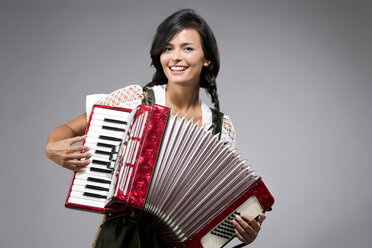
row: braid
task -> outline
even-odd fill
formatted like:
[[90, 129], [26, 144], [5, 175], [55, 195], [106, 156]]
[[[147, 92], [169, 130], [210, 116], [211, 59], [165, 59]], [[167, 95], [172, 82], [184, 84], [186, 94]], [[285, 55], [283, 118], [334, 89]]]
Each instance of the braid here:
[[[216, 84], [214, 83], [215, 84], [210, 84], [206, 89], [207, 93], [209, 93], [211, 97], [211, 101], [214, 105], [214, 107], [219, 113], [220, 111], [220, 106], [218, 96]], [[218, 116], [216, 115], [214, 116], [213, 117], [213, 123], [217, 123], [218, 119]]]

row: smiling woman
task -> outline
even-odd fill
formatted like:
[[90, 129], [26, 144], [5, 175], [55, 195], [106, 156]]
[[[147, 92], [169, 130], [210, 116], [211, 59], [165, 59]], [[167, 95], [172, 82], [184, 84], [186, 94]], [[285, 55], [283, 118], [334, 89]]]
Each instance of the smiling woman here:
[[[197, 114], [201, 112], [201, 104], [199, 100], [200, 77], [202, 69], [210, 64], [210, 61], [205, 59], [202, 47], [199, 33], [193, 29], [183, 29], [173, 37], [164, 49], [164, 50], [160, 57], [160, 60], [164, 73], [168, 80], [167, 85], [167, 90], [177, 89], [178, 86], [181, 91], [178, 91], [179, 94], [167, 95], [166, 102], [172, 103], [171, 108], [173, 113], [179, 112], [182, 117], [190, 109], [195, 122], [199, 121], [201, 126], [201, 122], [202, 116]], [[185, 95], [185, 89], [191, 93], [187, 94], [193, 98], [190, 102], [194, 105], [184, 105], [182, 99]]]
[[[207, 130], [212, 129], [216, 133], [220, 133], [220, 139], [234, 146], [235, 133], [230, 118], [220, 112], [216, 83], [216, 78], [219, 71], [219, 54], [215, 38], [211, 30], [203, 18], [196, 14], [193, 10], [186, 9], [175, 12], [159, 25], [152, 44], [151, 51], [152, 64], [156, 70], [151, 82], [143, 88], [137, 85], [129, 86], [118, 90], [108, 95], [95, 95], [87, 97], [87, 113], [89, 114], [93, 104], [97, 103], [106, 105], [133, 108], [142, 103], [164, 105], [172, 109], [172, 113], [176, 113], [199, 122], [201, 126]], [[49, 136], [45, 150], [47, 157], [63, 167], [78, 172], [83, 172], [90, 161], [91, 154], [88, 146], [71, 146], [75, 143], [84, 140], [84, 133], [87, 127], [87, 114], [84, 114], [65, 124], [54, 129]], [[165, 246], [154, 231], [141, 220], [136, 220], [128, 216], [118, 215], [105, 216], [93, 246], [97, 248], [106, 247], [161, 247]], [[244, 244], [249, 244], [257, 237], [261, 224], [265, 218], [265, 214], [260, 214], [257, 219], [242, 214], [242, 218], [238, 217], [231, 222], [235, 228], [235, 234]], [[210, 108], [200, 100], [199, 95], [200, 88], [205, 88], [210, 95], [215, 109]]]
[[178, 84], [176, 83], [194, 85], [195, 88], [199, 88], [200, 77], [203, 66], [207, 67], [211, 62], [205, 59], [199, 33], [193, 29], [183, 29], [173, 37], [171, 41], [168, 43], [160, 57], [160, 61], [164, 72], [168, 80], [168, 87], [172, 84]]

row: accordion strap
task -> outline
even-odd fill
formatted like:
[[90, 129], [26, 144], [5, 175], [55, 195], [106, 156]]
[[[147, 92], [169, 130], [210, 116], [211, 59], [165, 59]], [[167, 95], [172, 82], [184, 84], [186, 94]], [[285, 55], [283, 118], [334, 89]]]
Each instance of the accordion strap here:
[[155, 103], [155, 97], [154, 92], [151, 86], [147, 86], [143, 87], [143, 95], [144, 97], [142, 101], [142, 104], [150, 105], [154, 105]]
[[[219, 138], [221, 138], [221, 134], [223, 122], [224, 113], [218, 111], [215, 109], [210, 108], [210, 109], [212, 113], [212, 120], [217, 120], [217, 122], [214, 122], [212, 125], [209, 129], [213, 129], [213, 134], [219, 134]], [[155, 95], [153, 90], [151, 86], [144, 86], [143, 89], [143, 96], [142, 104], [150, 105], [154, 105], [156, 101], [155, 100]]]

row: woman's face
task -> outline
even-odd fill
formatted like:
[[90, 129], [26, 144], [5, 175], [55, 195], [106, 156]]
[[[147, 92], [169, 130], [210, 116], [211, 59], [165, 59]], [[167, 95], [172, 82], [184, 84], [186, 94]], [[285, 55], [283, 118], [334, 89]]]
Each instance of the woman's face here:
[[178, 84], [198, 86], [200, 82], [200, 77], [203, 66], [208, 66], [210, 62], [205, 59], [200, 36], [196, 30], [192, 29], [183, 29], [173, 37], [165, 47], [160, 57], [160, 61], [164, 72], [168, 80], [168, 83], [174, 83]]

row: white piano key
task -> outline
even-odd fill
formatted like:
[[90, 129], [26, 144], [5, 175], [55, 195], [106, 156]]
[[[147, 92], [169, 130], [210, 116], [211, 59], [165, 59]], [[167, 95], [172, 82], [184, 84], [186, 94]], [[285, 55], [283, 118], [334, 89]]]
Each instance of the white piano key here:
[[108, 169], [107, 165], [97, 163], [98, 161], [94, 162], [93, 162], [89, 164], [86, 168], [88, 169], [92, 167], [103, 169]]
[[[110, 134], [99, 132], [92, 130], [89, 129], [86, 135], [89, 137], [97, 139], [104, 141], [109, 140], [116, 142], [121, 142], [123, 136], [121, 133], [120, 135], [116, 134]], [[101, 136], [109, 136], [109, 138], [103, 137]]]
[[91, 158], [89, 159], [92, 161], [94, 159], [110, 162], [111, 162], [111, 158], [110, 160], [111, 156], [110, 155], [100, 154], [95, 152], [95, 150], [89, 150], [88, 153], [92, 154]]
[[75, 180], [78, 179], [85, 181], [89, 181], [89, 178], [93, 178], [93, 180], [95, 179], [102, 180], [106, 180], [111, 182], [112, 177], [113, 176], [105, 173], [102, 173], [102, 175], [90, 175], [89, 173], [85, 172], [80, 172], [75, 174]]
[[94, 113], [93, 117], [92, 115], [92, 120], [93, 118], [100, 119], [109, 118], [114, 120], [127, 122], [129, 118], [121, 117], [123, 116], [118, 116], [102, 113]]
[[86, 171], [84, 172], [87, 176], [94, 177], [104, 177], [108, 179], [109, 180], [113, 179], [112, 178], [112, 174], [107, 173], [103, 173], [99, 172], [91, 171], [90, 168], [86, 168]]
[[93, 200], [99, 202], [105, 202], [108, 200], [104, 198], [95, 197], [84, 195], [84, 193], [82, 192], [75, 191], [71, 191], [70, 193], [70, 197], [80, 198], [82, 199]]
[[104, 208], [106, 204], [106, 201], [96, 201], [93, 199], [88, 199], [76, 197], [71, 197], [68, 199], [68, 203], [73, 204], [77, 204], [91, 207]]
[[98, 139], [102, 141], [106, 141], [121, 142], [123, 138], [123, 136], [121, 135], [114, 135], [110, 134], [110, 135], [102, 133], [103, 132], [98, 132], [90, 130], [89, 129], [87, 134], [88, 138], [89, 136], [93, 138]]
[[86, 188], [85, 186], [79, 185], [73, 185], [72, 190], [72, 191], [76, 192], [80, 192], [85, 193], [85, 192], [90, 193], [97, 194], [108, 197], [108, 191], [97, 190], [95, 189]]
[[103, 108], [94, 108], [94, 110], [93, 115], [97, 114], [101, 114], [109, 116], [113, 116], [115, 117], [120, 116], [122, 118], [129, 118], [130, 114], [130, 112], [123, 111], [111, 109]]
[[126, 130], [127, 126], [127, 124], [120, 124], [108, 121], [103, 120], [105, 119], [100, 120], [102, 119], [96, 119], [93, 117], [90, 123], [90, 126], [94, 125], [95, 126], [100, 126], [100, 127], [104, 126], [108, 126], [122, 129]]
[[75, 177], [73, 184], [74, 185], [81, 185], [79, 186], [91, 185], [99, 187], [107, 188], [108, 189], [110, 185], [106, 183], [102, 183], [90, 181], [80, 179], [76, 178]]
[[104, 143], [110, 145], [120, 146], [120, 141], [114, 141], [102, 139], [99, 139], [97, 135], [97, 137], [88, 136], [85, 141], [85, 143], [89, 143], [96, 144], [100, 142], [100, 143]]
[[112, 137], [123, 138], [121, 137], [125, 134], [124, 133], [123, 131], [116, 131], [103, 129], [100, 127], [96, 126], [92, 125], [94, 126], [89, 126], [88, 132], [87, 134], [89, 137], [89, 132], [97, 132], [101, 135], [114, 136]]
[[97, 146], [97, 143], [85, 143], [84, 145], [89, 147], [91, 151], [95, 151], [98, 150], [100, 151], [111, 152], [116, 150], [112, 148], [116, 148], [114, 147], [109, 148], [111, 147], [109, 147]]

